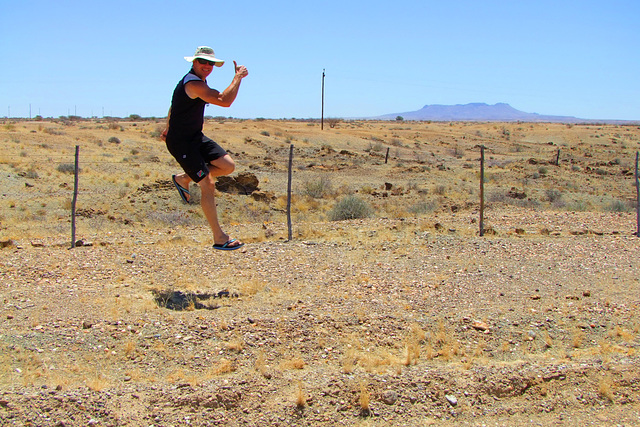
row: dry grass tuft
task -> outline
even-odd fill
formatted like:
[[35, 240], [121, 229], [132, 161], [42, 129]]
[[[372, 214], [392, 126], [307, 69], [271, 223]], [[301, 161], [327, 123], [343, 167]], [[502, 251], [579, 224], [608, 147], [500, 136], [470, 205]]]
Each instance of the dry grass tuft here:
[[370, 392], [368, 391], [365, 382], [360, 382], [360, 388], [359, 403], [362, 415], [368, 415], [371, 409], [370, 406], [370, 398], [371, 400]]
[[235, 352], [240, 353], [243, 351], [244, 347], [244, 343], [242, 339], [238, 338], [234, 338], [226, 344], [227, 349]]
[[302, 408], [306, 406], [308, 398], [305, 392], [301, 381], [299, 381], [298, 384], [295, 395], [295, 401], [296, 405], [298, 408]]
[[606, 374], [599, 382], [598, 387], [598, 391], [601, 396], [607, 399], [611, 402], [615, 401], [614, 400], [614, 390], [613, 392], [614, 383], [610, 375]]
[[293, 369], [297, 369], [299, 370], [304, 368], [306, 364], [300, 355], [298, 355], [283, 361], [280, 365], [281, 369], [289, 370]]

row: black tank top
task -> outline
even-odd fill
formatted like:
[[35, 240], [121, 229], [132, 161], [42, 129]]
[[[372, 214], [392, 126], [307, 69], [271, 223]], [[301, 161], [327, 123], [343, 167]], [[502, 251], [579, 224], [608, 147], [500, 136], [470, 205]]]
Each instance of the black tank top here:
[[169, 122], [169, 128], [167, 136], [167, 143], [173, 144], [192, 140], [202, 132], [204, 120], [204, 110], [207, 103], [199, 98], [192, 99], [187, 94], [185, 90], [186, 83], [193, 81], [204, 81], [195, 74], [193, 68], [178, 83], [173, 93], [171, 105], [171, 110]]

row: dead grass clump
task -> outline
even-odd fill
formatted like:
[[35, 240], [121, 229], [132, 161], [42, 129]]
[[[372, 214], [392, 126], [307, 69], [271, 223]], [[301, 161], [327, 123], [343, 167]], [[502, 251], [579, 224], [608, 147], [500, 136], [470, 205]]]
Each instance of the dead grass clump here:
[[573, 335], [572, 340], [572, 346], [577, 349], [578, 348], [582, 347], [582, 346], [584, 339], [584, 334], [581, 330], [576, 330]]
[[86, 384], [88, 388], [94, 391], [101, 391], [106, 388], [109, 384], [108, 380], [100, 373], [96, 373], [95, 375], [85, 380]]
[[341, 361], [342, 367], [342, 372], [346, 374], [352, 373], [356, 363], [357, 359], [354, 348], [349, 348], [344, 355]]
[[370, 400], [371, 399], [370, 392], [368, 391], [365, 383], [361, 381], [360, 385], [360, 389], [359, 402], [361, 414], [365, 416], [370, 414]]
[[236, 369], [235, 365], [229, 360], [224, 358], [221, 358], [217, 364], [213, 367], [212, 371], [215, 375], [219, 375], [234, 372]]
[[283, 361], [280, 365], [281, 369], [289, 370], [293, 369], [297, 369], [299, 370], [304, 368], [306, 364], [302, 358], [302, 357], [298, 355]]
[[302, 408], [306, 406], [308, 398], [305, 392], [301, 381], [299, 381], [298, 384], [295, 395], [295, 401], [296, 405], [298, 408]]
[[601, 378], [598, 385], [598, 391], [601, 396], [612, 402], [614, 401], [614, 393], [613, 389], [614, 383], [610, 375], [608, 374]]
[[264, 351], [260, 351], [257, 356], [254, 366], [255, 370], [259, 372], [262, 376], [267, 376], [267, 370], [268, 368], [266, 364], [266, 360]]
[[237, 353], [241, 353], [242, 352], [244, 348], [244, 344], [243, 340], [239, 338], [234, 338], [236, 339], [233, 339], [227, 343], [226, 344], [227, 349], [233, 351]]

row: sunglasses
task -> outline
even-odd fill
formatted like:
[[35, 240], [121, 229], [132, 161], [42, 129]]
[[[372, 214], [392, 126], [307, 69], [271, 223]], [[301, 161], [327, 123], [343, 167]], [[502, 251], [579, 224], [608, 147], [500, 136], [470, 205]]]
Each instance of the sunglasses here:
[[215, 62], [207, 60], [201, 58], [197, 58], [197, 62], [202, 65], [207, 65], [214, 66], [215, 64]]

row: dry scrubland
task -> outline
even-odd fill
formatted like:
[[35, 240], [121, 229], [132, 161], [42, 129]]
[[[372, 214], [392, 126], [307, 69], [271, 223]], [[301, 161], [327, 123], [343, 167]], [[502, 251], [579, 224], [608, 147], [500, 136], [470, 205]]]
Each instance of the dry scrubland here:
[[[162, 122], [51, 121], [6, 121], [0, 125], [0, 239], [1, 315], [0, 320], [0, 420], [3, 425], [362, 425], [636, 425], [640, 423], [640, 341], [638, 244], [635, 221], [633, 167], [640, 140], [639, 126], [501, 123], [342, 122], [321, 131], [319, 123], [262, 120], [244, 121], [209, 120], [204, 131], [222, 143], [236, 158], [237, 173], [253, 172], [260, 181], [261, 196], [219, 193], [220, 218], [229, 232], [248, 243], [242, 251], [216, 253], [199, 205], [183, 205], [169, 178], [178, 168], [157, 138]], [[74, 146], [80, 145], [80, 189], [77, 206], [77, 235], [86, 245], [69, 250]], [[486, 146], [486, 236], [478, 236], [479, 182], [479, 145]], [[293, 240], [287, 242], [286, 213], [287, 164], [290, 144], [294, 144], [292, 212]], [[343, 220], [354, 205], [369, 217]]]

